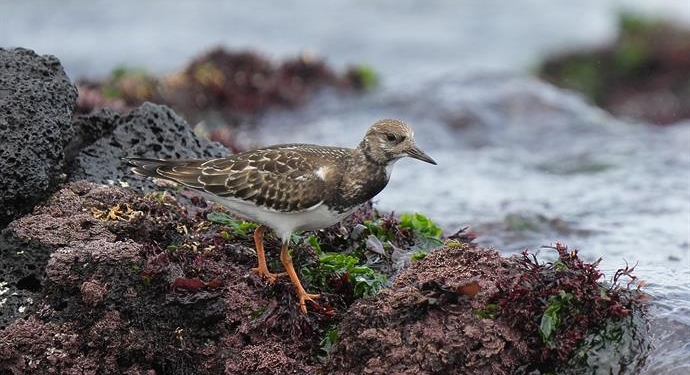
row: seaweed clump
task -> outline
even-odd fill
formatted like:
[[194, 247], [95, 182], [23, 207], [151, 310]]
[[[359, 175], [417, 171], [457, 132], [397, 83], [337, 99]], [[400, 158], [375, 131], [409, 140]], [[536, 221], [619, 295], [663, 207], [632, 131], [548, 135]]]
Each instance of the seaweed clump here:
[[642, 367], [649, 348], [643, 330], [642, 305], [645, 295], [631, 286], [640, 285], [629, 267], [618, 270], [609, 286], [602, 284], [598, 263], [583, 262], [574, 252], [561, 245], [556, 246], [559, 257], [555, 262], [541, 263], [527, 253], [504, 259], [497, 252], [454, 239], [445, 241], [444, 245], [401, 271], [390, 287], [373, 297], [359, 300], [352, 305], [335, 334], [329, 335], [325, 343], [330, 352], [325, 365], [329, 374], [349, 374], [356, 373], [379, 374], [395, 373], [408, 374], [547, 374], [555, 372], [565, 374], [622, 374]]
[[414, 262], [398, 274], [391, 286], [374, 297], [358, 300], [350, 309], [338, 328], [337, 337], [326, 362], [326, 372], [330, 374], [442, 374], [503, 375], [514, 374], [529, 350], [516, 330], [495, 319], [487, 319], [476, 313], [483, 310], [488, 297], [496, 293], [496, 280], [508, 270], [508, 261], [496, 252], [450, 239], [443, 247]]
[[354, 66], [342, 74], [336, 73], [322, 60], [308, 54], [303, 54], [276, 64], [256, 53], [248, 51], [232, 51], [217, 47], [193, 60], [188, 66], [178, 72], [166, 77], [158, 77], [140, 69], [124, 67], [115, 68], [109, 77], [101, 81], [82, 81], [78, 83], [79, 95], [76, 114], [85, 114], [97, 108], [107, 107], [124, 112], [147, 101], [168, 105], [191, 121], [220, 118], [230, 125], [237, 125], [254, 116], [272, 108], [293, 108], [302, 105], [320, 89], [330, 87], [347, 92], [359, 92], [376, 85], [376, 76], [371, 69], [364, 66]]
[[[647, 296], [639, 290], [645, 284], [633, 275], [634, 268], [627, 265], [616, 272], [608, 285], [601, 283], [603, 275], [598, 266], [601, 259], [591, 263], [583, 261], [576, 250], [570, 251], [564, 244], [556, 243], [553, 248], [559, 257], [552, 262], [541, 262], [526, 250], [519, 256], [512, 258], [514, 267], [510, 277], [499, 279], [496, 284], [498, 291], [490, 300], [485, 312], [520, 332], [530, 348], [531, 366], [543, 372], [553, 371], [567, 363], [570, 367], [585, 365], [588, 359], [584, 353], [592, 348], [584, 348], [582, 344], [594, 346], [593, 335], [599, 335], [602, 341], [621, 341], [625, 329], [632, 328], [629, 324], [636, 309], [640, 313], [641, 303]], [[575, 359], [577, 351], [582, 355]]]

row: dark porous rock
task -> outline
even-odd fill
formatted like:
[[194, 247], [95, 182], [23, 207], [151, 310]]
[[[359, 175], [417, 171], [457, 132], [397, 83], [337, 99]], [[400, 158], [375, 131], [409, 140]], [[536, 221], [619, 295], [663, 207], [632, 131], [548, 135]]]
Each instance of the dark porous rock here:
[[4, 227], [7, 223], [24, 213], [30, 211], [33, 206], [47, 197], [56, 190], [64, 178], [63, 171], [65, 160], [64, 149], [74, 134], [71, 121], [77, 97], [77, 91], [70, 81], [57, 58], [48, 55], [40, 56], [30, 50], [20, 48], [7, 50], [0, 48], [0, 187], [0, 227]]
[[[56, 262], [54, 251], [64, 246], [91, 243], [103, 248], [104, 243], [114, 242], [117, 236], [106, 229], [102, 221], [95, 218], [93, 209], [97, 209], [122, 200], [134, 194], [123, 190], [116, 190], [86, 182], [73, 183], [56, 193], [46, 201], [44, 206], [37, 207], [33, 214], [22, 217], [10, 223], [0, 236], [0, 270], [2, 274], [0, 281], [0, 291], [9, 296], [7, 302], [0, 305], [0, 327], [5, 327], [17, 318], [28, 316], [41, 301], [51, 270], [46, 267], [49, 261]], [[55, 277], [71, 278], [68, 274], [61, 274]], [[124, 253], [124, 249], [120, 247], [115, 251]]]
[[[436, 251], [401, 272], [391, 288], [383, 291], [377, 297], [362, 300], [354, 304], [340, 325], [337, 342], [326, 366], [328, 374], [514, 374], [528, 350], [518, 332], [500, 321], [482, 318], [475, 312], [486, 305], [486, 299], [496, 292], [495, 284], [500, 274], [508, 272], [508, 262], [494, 251], [457, 244]], [[478, 286], [478, 292], [473, 298], [457, 292], [467, 286]]]
[[151, 181], [132, 174], [121, 158], [128, 157], [174, 158], [206, 158], [228, 156], [228, 151], [218, 143], [210, 142], [195, 135], [186, 122], [168, 107], [145, 102], [138, 108], [126, 115], [120, 115], [112, 111], [105, 110], [76, 118], [75, 125], [77, 131], [76, 144], [71, 147], [76, 154], [69, 172], [69, 181], [85, 180], [103, 184], [128, 184], [133, 187], [150, 190], [155, 188]]
[[28, 316], [34, 309], [36, 302], [40, 299], [42, 287], [45, 281], [45, 266], [52, 251], [51, 247], [34, 242], [30, 244], [19, 238], [9, 229], [5, 229], [0, 234], [0, 300], [4, 301], [0, 305], [0, 329], [7, 326], [16, 319]]

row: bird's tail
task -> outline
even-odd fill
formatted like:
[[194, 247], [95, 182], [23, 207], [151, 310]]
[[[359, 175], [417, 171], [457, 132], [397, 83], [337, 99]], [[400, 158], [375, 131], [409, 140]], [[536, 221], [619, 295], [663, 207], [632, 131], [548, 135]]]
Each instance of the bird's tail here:
[[163, 177], [158, 171], [159, 167], [164, 167], [168, 168], [171, 167], [171, 162], [169, 161], [159, 159], [139, 158], [122, 158], [129, 165], [133, 167], [131, 170], [136, 174], [149, 177]]
[[142, 158], [123, 158], [129, 165], [133, 167], [131, 170], [136, 174], [148, 177], [152, 177], [161, 178], [174, 181], [194, 188], [199, 188], [204, 186], [198, 182], [198, 175], [201, 174], [201, 164], [205, 161], [201, 160], [169, 160]]

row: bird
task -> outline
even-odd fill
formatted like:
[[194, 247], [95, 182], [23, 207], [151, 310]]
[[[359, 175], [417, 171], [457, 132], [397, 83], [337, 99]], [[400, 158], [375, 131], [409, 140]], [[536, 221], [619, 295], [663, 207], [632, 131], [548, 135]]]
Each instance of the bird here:
[[[124, 159], [132, 168], [132, 172], [139, 175], [170, 180], [197, 191], [204, 197], [225, 207], [234, 214], [258, 224], [253, 235], [258, 263], [252, 270], [272, 284], [280, 277], [287, 275], [294, 286], [302, 313], [307, 313], [306, 301], [314, 302], [320, 295], [307, 293], [297, 275], [288, 248], [292, 233], [322, 229], [338, 223], [375, 196], [388, 184], [394, 164], [403, 157], [410, 157], [434, 165], [438, 164], [416, 145], [412, 128], [404, 122], [394, 119], [381, 119], [372, 124], [356, 148], [350, 148], [297, 143], [275, 145], [234, 154], [227, 157], [206, 159], [154, 159], [133, 157]], [[272, 229], [281, 240], [280, 259], [286, 273], [274, 273], [268, 270], [263, 243], [265, 229]]]

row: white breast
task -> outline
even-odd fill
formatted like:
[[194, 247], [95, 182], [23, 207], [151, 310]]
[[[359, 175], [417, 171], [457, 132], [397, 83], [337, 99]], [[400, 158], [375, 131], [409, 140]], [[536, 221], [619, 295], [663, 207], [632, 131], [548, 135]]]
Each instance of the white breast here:
[[394, 166], [395, 164], [399, 159], [400, 158], [395, 158], [388, 162], [389, 163], [385, 166], [385, 170], [388, 181], [389, 180]]

